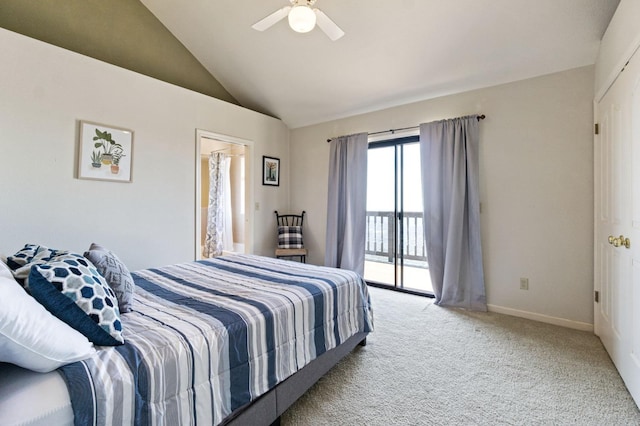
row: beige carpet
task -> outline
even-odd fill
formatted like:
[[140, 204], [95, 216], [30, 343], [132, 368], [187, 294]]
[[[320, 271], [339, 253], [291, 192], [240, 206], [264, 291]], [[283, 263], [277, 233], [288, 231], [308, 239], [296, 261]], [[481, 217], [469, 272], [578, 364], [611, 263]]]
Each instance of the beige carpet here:
[[633, 401], [598, 338], [592, 334], [495, 313], [477, 313], [438, 307], [430, 299], [374, 288], [370, 288], [374, 311], [375, 330], [368, 338], [367, 347], [359, 347], [324, 377], [282, 416], [282, 425], [617, 425], [640, 425], [640, 412]]

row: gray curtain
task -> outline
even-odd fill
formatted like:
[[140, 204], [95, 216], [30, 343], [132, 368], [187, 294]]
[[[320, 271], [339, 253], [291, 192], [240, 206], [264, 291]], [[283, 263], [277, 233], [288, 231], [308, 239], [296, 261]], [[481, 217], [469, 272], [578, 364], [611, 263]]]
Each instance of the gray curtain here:
[[480, 232], [479, 191], [479, 124], [476, 115], [428, 123], [420, 125], [421, 166], [424, 210], [424, 233], [431, 278], [437, 304], [486, 311], [486, 303]]
[[366, 199], [368, 133], [361, 133], [353, 135], [334, 138], [330, 143], [329, 178], [325, 265], [339, 268], [352, 270], [362, 275], [364, 271], [364, 259], [366, 228]]
[[213, 152], [209, 155], [209, 197], [208, 208], [207, 231], [203, 253], [203, 257], [208, 258], [221, 255], [224, 248], [225, 222], [225, 164], [228, 157], [226, 154]]

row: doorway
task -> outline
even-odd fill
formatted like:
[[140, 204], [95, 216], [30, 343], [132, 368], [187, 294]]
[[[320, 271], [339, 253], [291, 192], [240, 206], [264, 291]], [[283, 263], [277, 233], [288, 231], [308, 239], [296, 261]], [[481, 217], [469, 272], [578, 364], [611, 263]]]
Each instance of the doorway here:
[[[196, 187], [196, 259], [211, 257], [213, 253], [211, 242], [212, 238], [221, 243], [215, 247], [222, 248], [215, 254], [251, 253], [251, 226], [252, 220], [251, 209], [247, 209], [251, 202], [250, 177], [250, 142], [229, 136], [201, 131], [197, 131]], [[212, 154], [220, 170], [220, 174], [214, 174], [215, 181], [211, 182], [211, 160]], [[218, 224], [215, 228], [219, 232], [209, 232], [209, 243], [206, 243], [211, 220]], [[210, 201], [214, 198], [217, 209], [210, 207]]]
[[371, 283], [406, 291], [429, 294], [433, 293], [429, 272], [423, 232], [423, 212], [419, 136], [410, 136], [400, 138], [369, 143], [368, 160], [365, 261], [364, 279]]

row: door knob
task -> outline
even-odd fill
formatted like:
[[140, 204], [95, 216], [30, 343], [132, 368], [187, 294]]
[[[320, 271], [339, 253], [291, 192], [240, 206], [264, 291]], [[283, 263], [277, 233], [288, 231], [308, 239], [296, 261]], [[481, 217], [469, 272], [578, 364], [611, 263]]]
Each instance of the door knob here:
[[626, 238], [622, 239], [621, 237], [621, 242], [619, 243], [625, 247], [625, 248], [630, 249], [631, 243], [629, 238]]
[[618, 237], [620, 247], [621, 246], [623, 246], [628, 249], [629, 249], [631, 244], [630, 245], [630, 240], [629, 238], [625, 238], [624, 235], [620, 235], [619, 239]]
[[629, 238], [625, 238], [622, 234], [617, 238], [611, 235], [607, 238], [610, 245], [611, 243], [614, 247], [618, 247], [623, 246], [628, 249], [630, 249], [631, 243]]

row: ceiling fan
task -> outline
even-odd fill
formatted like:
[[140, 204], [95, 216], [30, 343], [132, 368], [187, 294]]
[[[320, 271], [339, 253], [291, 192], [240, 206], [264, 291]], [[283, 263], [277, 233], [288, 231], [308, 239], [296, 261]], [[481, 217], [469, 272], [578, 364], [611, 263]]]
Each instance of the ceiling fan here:
[[316, 23], [331, 40], [335, 41], [342, 37], [344, 33], [325, 13], [318, 9], [312, 7], [316, 2], [316, 0], [289, 0], [292, 6], [287, 6], [280, 9], [254, 24], [252, 28], [259, 31], [263, 31], [269, 28], [287, 16], [290, 26], [295, 32], [305, 33], [310, 31], [315, 27]]

